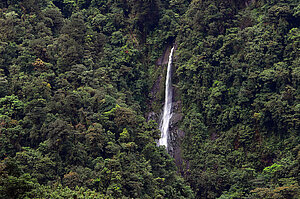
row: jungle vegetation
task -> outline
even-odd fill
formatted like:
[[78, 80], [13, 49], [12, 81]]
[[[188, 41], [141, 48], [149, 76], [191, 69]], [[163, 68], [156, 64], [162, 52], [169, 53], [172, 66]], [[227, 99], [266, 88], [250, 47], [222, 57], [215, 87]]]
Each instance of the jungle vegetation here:
[[[0, 5], [0, 199], [39, 198], [165, 198], [174, 199], [178, 198], [237, 199], [243, 198], [280, 199], [297, 199], [300, 194], [300, 39], [300, 0], [79, 0], [1, 0]], [[181, 143], [184, 172], [178, 172], [174, 160], [163, 147], [158, 147], [156, 141], [160, 136], [157, 121], [147, 119], [147, 114], [151, 111], [159, 112], [163, 102], [163, 94], [158, 97], [158, 101], [151, 103], [153, 85], [165, 71], [165, 67], [156, 65], [157, 60], [168, 46], [176, 45], [173, 80], [176, 93], [175, 98], [182, 103], [180, 113], [183, 117], [178, 126], [186, 134]]]

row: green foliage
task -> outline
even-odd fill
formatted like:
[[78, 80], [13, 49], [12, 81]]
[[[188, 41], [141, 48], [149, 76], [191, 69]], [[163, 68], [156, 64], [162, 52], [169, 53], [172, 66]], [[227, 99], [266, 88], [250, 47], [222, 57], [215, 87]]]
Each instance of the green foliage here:
[[35, 179], [34, 179], [27, 173], [23, 173], [14, 160], [7, 158], [6, 159], [1, 161], [0, 164], [0, 197], [3, 198], [23, 198], [25, 193], [29, 192], [39, 186], [38, 185], [38, 184]]
[[[290, 166], [296, 159], [295, 155], [289, 157], [290, 163], [280, 161], [293, 148], [295, 149], [299, 140], [299, 125], [295, 108], [299, 102], [298, 93], [297, 66], [299, 54], [298, 45], [299, 39], [297, 35], [299, 26], [297, 13], [298, 1], [227, 1], [223, 2], [210, 0], [212, 1], [192, 1], [188, 9], [181, 19], [179, 32], [176, 41], [178, 45], [176, 67], [178, 78], [177, 86], [181, 95], [184, 116], [181, 126], [186, 135], [183, 141], [183, 153], [185, 158], [189, 163], [186, 173], [186, 177], [196, 194], [196, 198], [295, 198], [299, 197], [298, 182], [292, 182], [291, 178], [298, 176], [293, 171], [297, 166]], [[284, 185], [285, 180], [290, 182]]]
[[18, 99], [18, 97], [14, 95], [10, 95], [12, 96], [5, 96], [5, 97], [0, 99], [0, 107], [1, 105], [0, 112], [1, 116], [4, 115], [11, 117], [16, 118], [16, 119], [22, 117], [24, 107], [24, 103]]
[[[299, 172], [300, 61], [299, 57], [300, 41], [300, 9], [298, 0], [247, 1], [187, 0], [120, 0], [8, 0], [0, 2], [0, 192], [0, 198], [299, 198]], [[173, 79], [175, 94], [183, 120], [178, 123], [185, 136], [181, 142], [181, 152], [184, 159], [181, 172], [185, 180], [179, 176], [174, 160], [166, 152], [164, 148], [155, 146], [160, 134], [156, 122], [144, 118], [153, 108], [157, 112], [161, 108], [162, 92], [154, 92], [163, 88], [162, 84], [165, 67], [156, 65], [158, 59], [175, 42], [176, 48]]]
[[52, 187], [48, 186], [40, 186], [36, 189], [26, 194], [25, 198], [33, 198], [31, 197], [38, 198], [51, 198], [56, 199], [71, 198], [86, 199], [84, 198], [91, 199], [99, 199], [103, 198], [104, 199], [108, 199], [112, 198], [111, 196], [107, 196], [98, 193], [89, 189], [88, 189], [81, 187], [76, 187], [75, 189], [71, 189], [67, 187], [64, 187], [60, 184], [56, 184], [56, 185]]
[[[147, 39], [157, 26], [157, 21], [168, 26], [167, 30], [171, 32], [162, 39], [167, 40], [177, 34], [172, 29], [178, 25], [178, 15], [170, 10], [166, 12], [160, 1], [108, 1], [94, 0], [90, 1], [80, 0], [22, 0], [1, 2], [0, 25], [0, 153], [0, 198], [194, 198], [190, 188], [176, 172], [176, 168], [171, 157], [163, 149], [156, 147], [156, 140], [160, 137], [156, 122], [144, 119], [150, 85], [148, 75], [148, 69], [151, 64], [146, 45]], [[172, 19], [173, 15], [177, 17], [176, 22]], [[165, 16], [161, 21], [161, 12]]]

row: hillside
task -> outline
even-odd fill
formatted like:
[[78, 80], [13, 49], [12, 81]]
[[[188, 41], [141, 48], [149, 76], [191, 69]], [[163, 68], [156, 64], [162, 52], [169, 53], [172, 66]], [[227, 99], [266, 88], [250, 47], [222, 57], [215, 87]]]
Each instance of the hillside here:
[[[300, 196], [299, 178], [300, 154], [300, 3], [296, 0], [146, 0], [5, 0], [0, 2], [0, 198], [176, 198], [206, 198], [211, 199], [270, 198], [295, 199]], [[156, 146], [160, 135], [157, 122], [164, 103], [164, 83], [168, 51], [175, 44], [173, 75], [174, 99], [177, 115], [176, 128], [185, 135], [175, 143], [180, 149], [180, 164], [161, 146]], [[153, 121], [149, 114], [155, 115]]]

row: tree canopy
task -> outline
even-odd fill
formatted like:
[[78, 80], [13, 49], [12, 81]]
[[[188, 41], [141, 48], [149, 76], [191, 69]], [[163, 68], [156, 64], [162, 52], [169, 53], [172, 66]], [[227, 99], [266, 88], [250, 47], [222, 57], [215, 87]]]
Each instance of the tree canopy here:
[[[228, 0], [222, 1], [206, 0], [5, 0], [0, 2], [0, 198], [212, 198], [226, 199], [253, 198], [276, 198], [295, 199], [299, 197], [300, 103], [300, 0]], [[164, 97], [163, 90], [166, 67], [157, 65], [157, 61], [174, 43], [176, 47], [173, 71], [174, 100], [178, 106], [175, 111], [182, 116], [176, 124], [185, 135], [180, 142], [184, 169], [180, 172], [165, 148], [157, 146], [156, 141], [160, 138], [157, 122], [149, 117], [149, 113], [160, 114]]]

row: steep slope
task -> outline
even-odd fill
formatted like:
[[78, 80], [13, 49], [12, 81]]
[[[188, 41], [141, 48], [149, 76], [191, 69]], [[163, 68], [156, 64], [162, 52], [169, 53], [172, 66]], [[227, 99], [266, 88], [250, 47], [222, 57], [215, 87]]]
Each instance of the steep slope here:
[[177, 74], [179, 81], [177, 85], [180, 89], [183, 106], [184, 117], [181, 128], [185, 131], [186, 135], [183, 142], [184, 157], [189, 163], [189, 167], [186, 171], [186, 178], [199, 198], [299, 198], [299, 113], [300, 90], [299, 85], [299, 39], [300, 34], [299, 30], [299, 1], [256, 1], [248, 2], [232, 1], [215, 1], [193, 1], [182, 19], [179, 34], [177, 38], [178, 48]]
[[[169, 0], [14, 0], [0, 1], [0, 184], [0, 198], [199, 198], [299, 198], [300, 101], [300, 51], [300, 0]], [[159, 115], [163, 107], [166, 66], [158, 59], [168, 52], [174, 42], [177, 46], [174, 56], [174, 73], [172, 77], [176, 117], [171, 119], [171, 130], [186, 136], [175, 144], [177, 148], [171, 154], [177, 154], [180, 173], [173, 160], [163, 147], [158, 147], [156, 143], [160, 135], [157, 124]], [[156, 120], [144, 119], [148, 112]]]
[[0, 75], [0, 198], [155, 198], [194, 198], [190, 188], [176, 172], [176, 166], [165, 150], [156, 146], [156, 141], [160, 134], [157, 124], [153, 121], [148, 121], [142, 116], [145, 110], [149, 84], [148, 79], [148, 66], [149, 59], [145, 43], [148, 34], [156, 25], [160, 14], [159, 1], [96, 1], [25, 0], [21, 1], [5, 1], [0, 4], [0, 40], [1, 44]]

